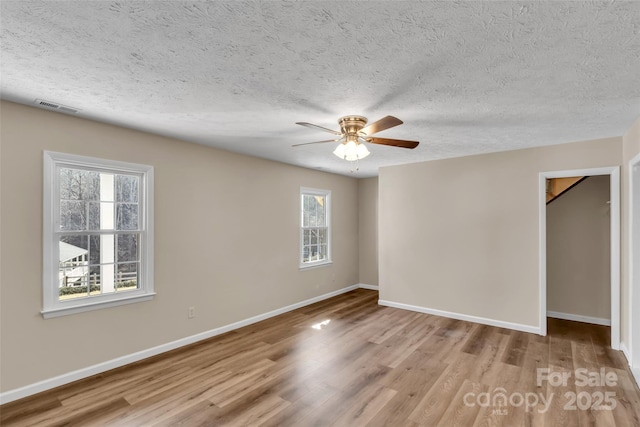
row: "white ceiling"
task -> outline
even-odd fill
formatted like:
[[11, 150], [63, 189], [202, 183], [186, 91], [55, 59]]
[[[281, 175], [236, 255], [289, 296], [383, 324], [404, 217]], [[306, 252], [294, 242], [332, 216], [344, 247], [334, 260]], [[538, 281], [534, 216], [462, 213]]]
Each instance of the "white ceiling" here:
[[339, 116], [350, 114], [364, 115], [373, 121], [389, 114], [404, 120], [405, 124], [378, 134], [383, 137], [420, 140], [420, 146], [413, 150], [368, 144], [372, 155], [361, 161], [357, 177], [375, 176], [380, 166], [622, 135], [640, 114], [640, 2], [516, 1], [492, 2], [464, 1], [198, 1], [0, 1], [1, 98], [32, 105], [39, 98], [80, 109], [80, 116], [310, 168], [350, 175], [351, 164], [332, 155], [334, 143], [291, 148], [292, 144], [327, 139], [332, 135], [293, 124], [301, 120], [336, 129]]

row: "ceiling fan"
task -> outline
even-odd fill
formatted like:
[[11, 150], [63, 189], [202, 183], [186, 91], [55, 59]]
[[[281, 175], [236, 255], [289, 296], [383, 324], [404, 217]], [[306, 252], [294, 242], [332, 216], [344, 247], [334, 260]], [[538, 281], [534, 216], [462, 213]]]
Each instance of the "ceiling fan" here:
[[400, 119], [392, 116], [387, 116], [377, 121], [367, 125], [367, 118], [355, 115], [341, 117], [338, 121], [341, 131], [337, 131], [313, 124], [305, 122], [295, 122], [299, 125], [332, 133], [337, 138], [293, 145], [294, 147], [313, 144], [332, 142], [338, 142], [340, 143], [333, 153], [340, 158], [349, 161], [353, 161], [362, 159], [370, 154], [364, 143], [370, 143], [412, 149], [419, 145], [418, 141], [403, 140], [375, 137], [371, 136], [376, 133], [399, 125], [403, 123]]

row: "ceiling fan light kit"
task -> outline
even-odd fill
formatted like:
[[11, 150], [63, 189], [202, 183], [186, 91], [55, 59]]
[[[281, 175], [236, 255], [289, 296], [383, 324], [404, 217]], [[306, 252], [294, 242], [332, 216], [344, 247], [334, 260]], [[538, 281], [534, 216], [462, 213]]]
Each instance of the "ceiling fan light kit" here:
[[342, 159], [349, 161], [354, 161], [362, 159], [368, 156], [370, 153], [364, 144], [360, 141], [362, 128], [367, 124], [367, 118], [360, 116], [346, 116], [339, 119], [338, 121], [344, 141], [342, 141], [334, 151], [333, 154]]
[[370, 153], [364, 144], [356, 141], [351, 140], [344, 143], [340, 143], [333, 152], [333, 154], [342, 159], [349, 161], [354, 161], [362, 159], [368, 156]]
[[370, 153], [364, 143], [369, 143], [385, 145], [411, 149], [415, 148], [419, 143], [418, 141], [412, 141], [371, 137], [370, 135], [399, 125], [404, 122], [392, 116], [387, 116], [367, 126], [367, 119], [362, 116], [350, 115], [339, 118], [338, 123], [340, 126], [340, 132], [306, 122], [297, 122], [296, 124], [321, 130], [338, 136], [340, 138], [301, 144], [295, 144], [294, 147], [304, 145], [331, 142], [339, 142], [339, 144], [333, 152], [333, 154], [342, 159], [349, 161], [356, 161], [367, 157]]

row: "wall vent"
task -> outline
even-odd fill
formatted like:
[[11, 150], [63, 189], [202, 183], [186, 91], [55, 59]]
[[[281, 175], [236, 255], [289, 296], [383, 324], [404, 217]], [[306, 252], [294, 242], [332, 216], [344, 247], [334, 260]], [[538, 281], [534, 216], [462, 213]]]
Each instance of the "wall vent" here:
[[61, 105], [53, 102], [40, 99], [36, 99], [34, 103], [38, 106], [46, 109], [53, 110], [70, 114], [76, 114], [81, 110], [74, 108], [70, 107]]

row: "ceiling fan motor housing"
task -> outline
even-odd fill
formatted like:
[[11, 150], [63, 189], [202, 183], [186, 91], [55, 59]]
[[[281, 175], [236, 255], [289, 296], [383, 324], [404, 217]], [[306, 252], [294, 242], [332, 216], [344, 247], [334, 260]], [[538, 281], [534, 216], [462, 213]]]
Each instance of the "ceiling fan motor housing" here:
[[353, 115], [351, 116], [345, 116], [339, 119], [338, 122], [343, 133], [347, 136], [351, 136], [353, 138], [346, 138], [349, 139], [354, 139], [353, 137], [355, 136], [357, 140], [358, 133], [367, 123], [367, 118], [361, 116], [357, 116]]

